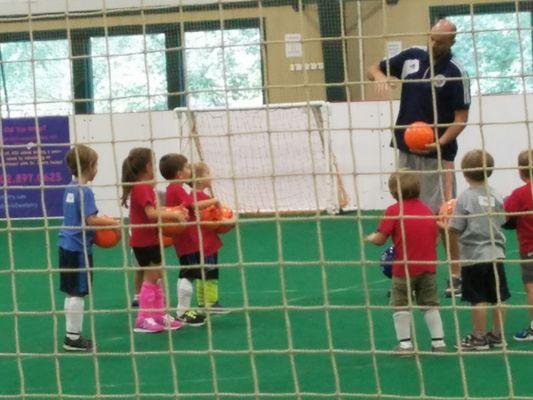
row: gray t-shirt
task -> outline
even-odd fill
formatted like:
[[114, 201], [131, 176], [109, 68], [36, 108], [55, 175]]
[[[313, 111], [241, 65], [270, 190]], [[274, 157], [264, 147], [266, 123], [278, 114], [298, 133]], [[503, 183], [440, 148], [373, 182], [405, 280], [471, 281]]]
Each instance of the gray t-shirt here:
[[472, 187], [467, 189], [459, 195], [453, 217], [450, 223], [450, 227], [459, 233], [459, 240], [460, 260], [467, 260], [461, 263], [465, 266], [505, 258], [505, 244], [506, 240], [501, 226], [506, 222], [503, 214], [497, 215], [489, 215], [489, 213], [504, 213], [503, 198], [490, 187]]

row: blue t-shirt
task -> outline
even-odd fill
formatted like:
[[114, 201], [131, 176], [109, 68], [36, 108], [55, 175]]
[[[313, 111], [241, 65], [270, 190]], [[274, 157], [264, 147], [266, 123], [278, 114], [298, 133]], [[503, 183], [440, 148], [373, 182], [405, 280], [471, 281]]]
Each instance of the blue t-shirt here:
[[[390, 75], [403, 80], [400, 107], [396, 123], [398, 125], [408, 125], [414, 122], [421, 121], [430, 124], [434, 123], [433, 97], [431, 83], [434, 85], [436, 101], [438, 124], [448, 124], [453, 123], [456, 111], [469, 109], [471, 100], [468, 75], [450, 53], [442, 58], [434, 67], [433, 76], [430, 69], [430, 56], [426, 49], [419, 47], [411, 47], [391, 58], [382, 60], [379, 65], [382, 72], [386, 74], [389, 67]], [[453, 161], [457, 153], [457, 142], [454, 140], [441, 148], [443, 160]], [[410, 152], [403, 139], [405, 128], [396, 128], [394, 132], [399, 150], [406, 152]], [[432, 82], [410, 82], [411, 80], [426, 79], [434, 78]], [[443, 135], [447, 127], [438, 127], [439, 137]], [[438, 153], [432, 153], [430, 157], [436, 158]]]
[[[94, 239], [94, 231], [85, 228], [85, 238], [82, 230], [82, 226], [87, 224], [81, 222], [87, 217], [98, 213], [95, 202], [94, 194], [90, 188], [85, 186], [80, 186], [77, 181], [73, 180], [65, 190], [63, 198], [63, 215], [64, 217], [63, 226], [59, 233], [59, 246], [65, 250], [83, 252], [84, 250], [84, 238], [85, 240], [85, 247], [88, 254], [92, 252], [92, 246]], [[81, 196], [83, 194], [83, 203]], [[66, 228], [68, 227], [76, 227], [74, 228]]]

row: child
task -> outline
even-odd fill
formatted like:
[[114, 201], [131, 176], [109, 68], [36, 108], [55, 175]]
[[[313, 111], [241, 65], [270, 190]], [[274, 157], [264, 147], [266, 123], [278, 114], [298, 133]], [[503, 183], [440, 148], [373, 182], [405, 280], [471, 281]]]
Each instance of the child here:
[[92, 341], [81, 336], [83, 321], [84, 297], [90, 293], [93, 266], [92, 249], [94, 238], [94, 231], [85, 229], [89, 226], [103, 226], [110, 225], [110, 219], [97, 217], [98, 210], [95, 203], [94, 194], [86, 185], [96, 177], [98, 156], [94, 150], [84, 145], [76, 145], [67, 152], [66, 161], [69, 171], [74, 178], [66, 188], [63, 198], [63, 226], [59, 232], [59, 257], [60, 277], [60, 290], [66, 293], [64, 305], [66, 324], [66, 334], [64, 339], [63, 348], [68, 351], [90, 351], [93, 347]]
[[413, 351], [413, 346], [411, 338], [411, 313], [408, 307], [410, 291], [414, 291], [417, 304], [425, 308], [424, 317], [432, 339], [431, 350], [437, 352], [445, 351], [446, 347], [441, 317], [440, 315], [435, 272], [436, 268], [438, 229], [432, 210], [419, 199], [420, 189], [420, 182], [417, 174], [408, 170], [402, 170], [391, 175], [388, 184], [391, 195], [397, 202], [386, 209], [385, 216], [380, 223], [377, 232], [368, 236], [365, 240], [378, 245], [384, 245], [388, 237], [392, 237], [394, 248], [394, 261], [392, 271], [392, 284], [391, 303], [396, 309], [393, 315], [394, 325], [399, 343], [395, 350], [400, 354], [410, 355]]
[[[509, 221], [513, 222], [516, 227], [521, 259], [525, 261], [521, 262], [522, 278], [526, 291], [529, 305], [532, 306], [529, 310], [530, 316], [530, 323], [528, 327], [518, 332], [514, 335], [514, 339], [520, 341], [533, 341], [533, 214], [521, 214], [509, 216]], [[505, 211], [509, 213], [527, 212], [531, 213], [533, 210], [533, 198], [532, 194], [533, 188], [532, 180], [533, 170], [533, 150], [525, 150], [520, 153], [518, 159], [519, 173], [522, 180], [525, 184], [512, 192], [510, 196], [505, 199], [504, 204]]]
[[129, 197], [131, 231], [130, 244], [138, 264], [142, 270], [142, 283], [139, 293], [139, 310], [135, 325], [134, 332], [145, 333], [153, 333], [160, 332], [165, 329], [176, 330], [183, 324], [164, 312], [165, 306], [165, 300], [162, 285], [161, 250], [158, 229], [156, 225], [162, 218], [183, 223], [186, 219], [186, 212], [169, 212], [157, 207], [156, 196], [153, 185], [154, 176], [153, 172], [152, 151], [148, 148], [133, 148], [122, 164], [122, 180], [123, 186], [122, 205], [126, 206]]
[[[193, 290], [193, 281], [202, 279], [202, 270], [199, 266], [203, 264], [216, 264], [216, 255], [221, 243], [217, 236], [207, 235], [205, 230], [200, 228], [197, 224], [191, 224], [181, 234], [174, 236], [174, 245], [176, 253], [180, 261], [181, 267], [177, 284], [178, 302], [177, 313], [178, 319], [187, 324], [196, 327], [205, 324], [205, 315], [190, 309]], [[166, 193], [166, 206], [173, 206], [182, 205], [189, 209], [190, 221], [196, 221], [196, 211], [219, 203], [216, 199], [194, 201], [193, 197], [185, 189], [184, 182], [189, 182], [191, 178], [191, 168], [185, 156], [177, 154], [167, 154], [161, 158], [159, 165], [161, 175], [168, 180], [181, 180], [181, 182], [172, 182], [168, 185]], [[212, 277], [208, 269], [205, 273], [207, 278]], [[200, 239], [202, 244], [202, 250], [200, 250]], [[203, 254], [203, 262], [200, 261]], [[201, 238], [199, 232], [203, 233]], [[195, 266], [190, 268], [187, 266]]]
[[[470, 302], [472, 307], [473, 331], [462, 340], [458, 348], [466, 351], [487, 350], [491, 347], [502, 347], [503, 309], [499, 306], [510, 297], [503, 265], [505, 238], [501, 227], [505, 220], [503, 216], [503, 206], [501, 196], [487, 184], [486, 179], [491, 176], [494, 165], [493, 157], [484, 150], [471, 150], [462, 158], [461, 167], [469, 187], [459, 195], [453, 216], [448, 226], [451, 243], [458, 244], [461, 263], [462, 293], [462, 301]], [[486, 304], [499, 305], [493, 309], [493, 323], [492, 330], [486, 334], [487, 316]]]
[[[212, 261], [206, 269], [206, 273], [204, 277], [196, 280], [197, 299], [199, 307], [206, 307], [211, 313], [222, 314], [226, 314], [230, 312], [222, 306], [219, 301], [219, 292], [218, 288], [219, 272], [219, 268], [215, 266], [218, 261], [218, 250], [223, 245], [217, 234], [212, 230], [202, 228], [202, 236], [207, 243], [212, 243], [214, 246], [208, 246], [204, 251], [210, 252], [214, 250], [216, 244], [218, 248], [209, 260]], [[197, 203], [204, 202], [201, 204], [210, 204], [208, 201], [213, 199], [205, 191], [211, 191], [211, 180], [209, 167], [206, 163], [198, 162], [193, 165], [194, 176], [192, 197]]]

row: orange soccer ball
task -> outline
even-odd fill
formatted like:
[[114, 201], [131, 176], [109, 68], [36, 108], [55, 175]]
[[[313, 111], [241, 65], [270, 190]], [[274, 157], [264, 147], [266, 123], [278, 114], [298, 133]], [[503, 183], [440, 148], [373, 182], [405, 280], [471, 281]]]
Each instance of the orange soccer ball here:
[[[181, 233], [185, 230], [186, 226], [183, 224], [176, 221], [175, 219], [163, 218], [162, 220], [163, 224], [162, 229], [163, 236], [171, 237], [177, 235]], [[165, 207], [166, 212], [183, 212], [183, 206], [176, 206], [174, 207]]]
[[220, 225], [212, 222], [217, 222], [223, 220], [222, 208], [213, 205], [204, 209], [200, 210], [200, 220], [203, 222], [210, 222], [207, 224], [203, 224], [202, 226], [207, 229], [212, 230], [216, 230]]
[[221, 209], [222, 218], [221, 223], [216, 229], [216, 232], [220, 234], [226, 233], [232, 230], [235, 226], [234, 215], [233, 211], [230, 208], [222, 206]]
[[121, 233], [119, 229], [99, 229], [95, 231], [94, 243], [98, 246], [104, 248], [111, 248], [118, 244], [121, 238]]
[[452, 199], [443, 203], [441, 206], [439, 210], [439, 215], [438, 217], [440, 222], [447, 224], [452, 216], [454, 212], [456, 205], [457, 201], [456, 199]]
[[170, 247], [173, 243], [173, 238], [168, 236], [163, 236], [162, 239], [162, 243], [164, 247]]
[[408, 126], [404, 134], [404, 140], [406, 144], [410, 150], [426, 150], [426, 145], [433, 143], [435, 139], [434, 132], [432, 126], [424, 122], [414, 122]]

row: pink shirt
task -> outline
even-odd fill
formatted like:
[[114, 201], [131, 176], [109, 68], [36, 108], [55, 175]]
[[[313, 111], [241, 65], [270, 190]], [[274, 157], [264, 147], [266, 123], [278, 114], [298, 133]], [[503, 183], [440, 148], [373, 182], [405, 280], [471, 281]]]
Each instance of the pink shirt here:
[[[434, 214], [427, 205], [418, 199], [403, 200], [403, 216], [409, 218], [398, 218], [400, 214], [400, 203], [392, 205], [386, 209], [384, 217], [379, 224], [378, 231], [387, 236], [391, 236], [393, 241], [395, 254], [392, 272], [393, 276], [401, 277], [406, 276], [404, 260], [404, 242], [406, 249], [406, 254], [407, 266], [410, 276], [416, 276], [425, 273], [435, 273], [436, 268], [438, 229]], [[402, 234], [402, 221], [405, 235]], [[419, 263], [413, 264], [408, 261], [416, 261]]]

